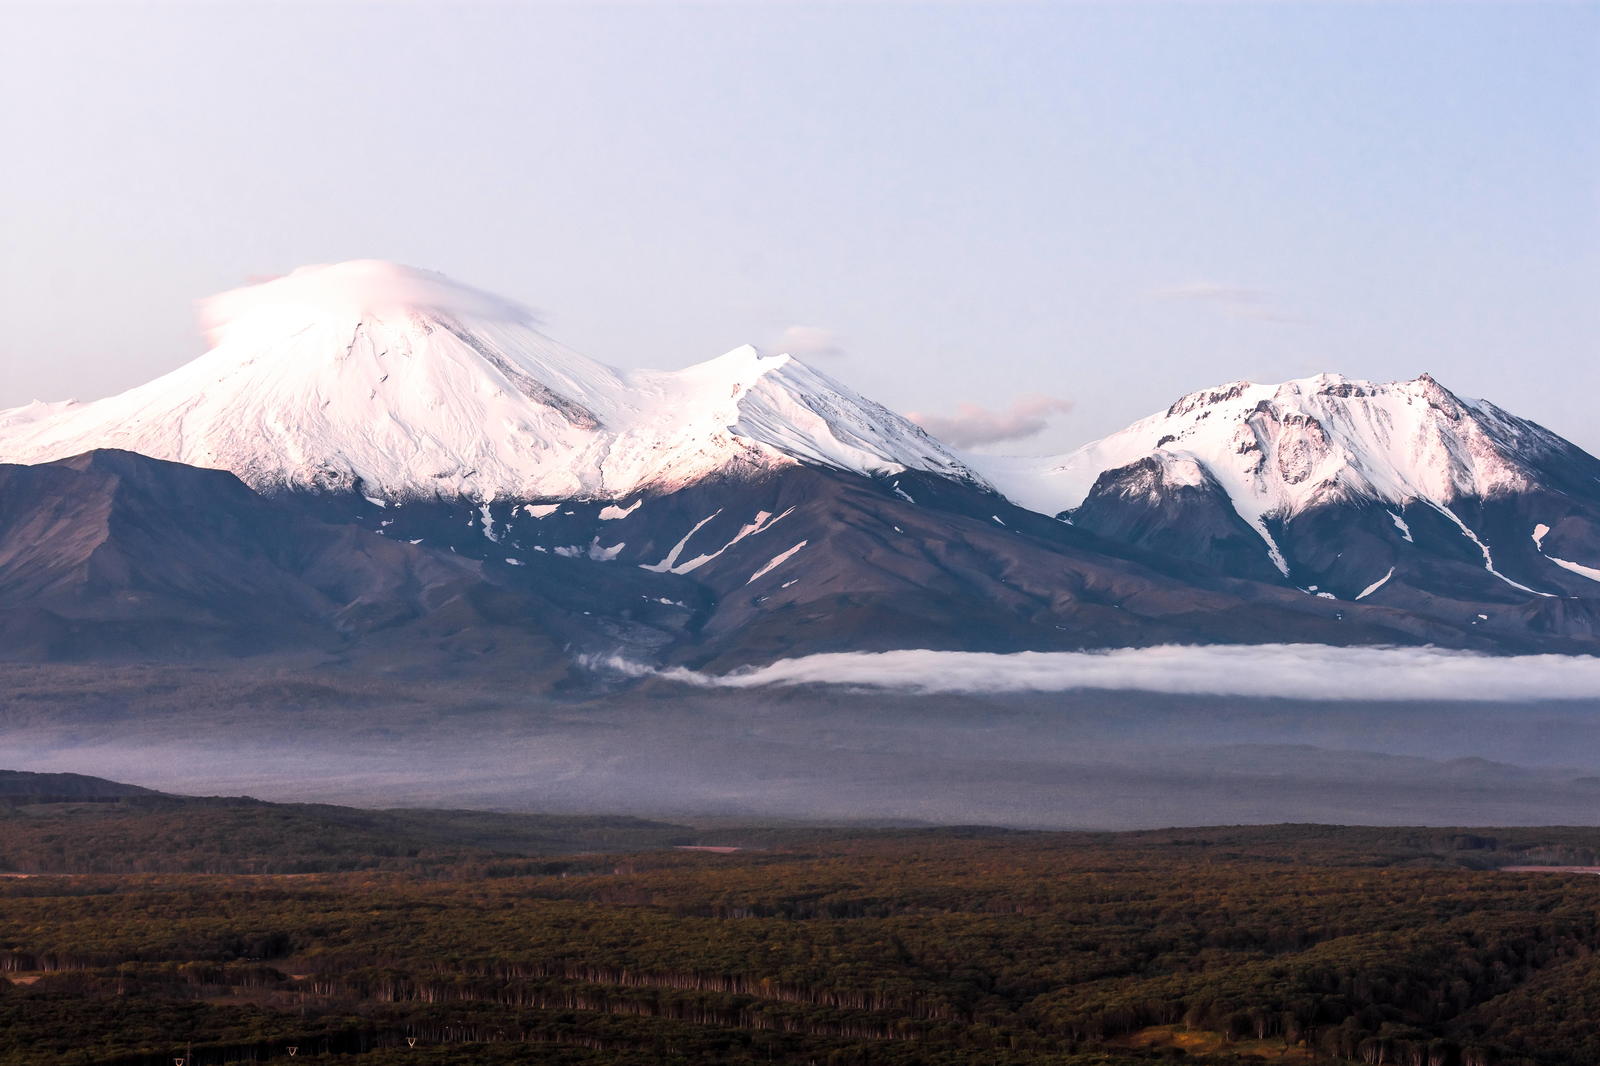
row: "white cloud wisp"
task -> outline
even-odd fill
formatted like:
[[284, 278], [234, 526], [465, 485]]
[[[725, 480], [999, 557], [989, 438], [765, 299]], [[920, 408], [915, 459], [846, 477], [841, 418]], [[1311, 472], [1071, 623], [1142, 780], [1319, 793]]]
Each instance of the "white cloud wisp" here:
[[1211, 306], [1229, 317], [1270, 322], [1297, 322], [1297, 317], [1281, 308], [1278, 298], [1267, 291], [1243, 286], [1213, 282], [1197, 281], [1171, 286], [1153, 291], [1150, 295], [1159, 300], [1193, 302]]
[[954, 415], [942, 415], [920, 412], [908, 412], [906, 417], [939, 439], [957, 447], [966, 448], [1028, 438], [1037, 434], [1047, 427], [1052, 416], [1070, 411], [1071, 403], [1065, 400], [1039, 394], [1026, 394], [1015, 399], [1007, 409], [993, 410], [974, 403], [960, 403]]
[[1048, 692], [1090, 689], [1335, 701], [1509, 701], [1600, 699], [1600, 658], [1562, 655], [1494, 656], [1432, 648], [1344, 648], [1305, 644], [1242, 646], [1168, 646], [1088, 652], [969, 653], [922, 650], [811, 655], [720, 676], [677, 668], [658, 671], [615, 660], [594, 665], [638, 676], [653, 676], [701, 687], [748, 689], [769, 686], [836, 685], [892, 689], [915, 693], [995, 693]]
[[801, 325], [789, 325], [781, 334], [775, 346], [776, 351], [804, 358], [835, 358], [845, 356], [845, 350], [837, 334], [833, 331], [824, 327]]

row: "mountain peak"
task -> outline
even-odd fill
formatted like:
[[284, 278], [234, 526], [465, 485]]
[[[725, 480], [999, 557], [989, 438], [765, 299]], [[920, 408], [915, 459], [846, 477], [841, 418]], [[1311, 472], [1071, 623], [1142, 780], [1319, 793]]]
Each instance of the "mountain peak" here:
[[301, 269], [202, 301], [201, 318], [214, 347], [194, 361], [127, 393], [86, 404], [35, 404], [0, 413], [0, 462], [38, 463], [100, 448], [116, 448], [191, 465], [229, 470], [257, 490], [355, 491], [384, 498], [617, 498], [643, 488], [677, 488], [722, 471], [750, 472], [800, 461], [865, 474], [892, 474], [911, 467], [978, 483], [977, 475], [919, 428], [787, 355], [765, 356], [749, 345], [680, 371], [620, 370], [586, 358], [539, 333], [527, 308], [434, 273], [374, 259]]
[[1527, 458], [1542, 449], [1560, 447], [1559, 437], [1484, 402], [1462, 400], [1426, 373], [1411, 381], [1373, 382], [1329, 372], [1272, 385], [1241, 380], [1189, 393], [1163, 411], [1068, 454], [1009, 471], [1000, 487], [1024, 505], [1049, 513], [1077, 508], [1102, 473], [1124, 467], [1160, 450], [1195, 459], [1226, 488], [1239, 510], [1253, 520], [1296, 513], [1338, 499], [1367, 499], [1399, 504], [1419, 498], [1444, 506], [1462, 496], [1492, 496], [1527, 486]]

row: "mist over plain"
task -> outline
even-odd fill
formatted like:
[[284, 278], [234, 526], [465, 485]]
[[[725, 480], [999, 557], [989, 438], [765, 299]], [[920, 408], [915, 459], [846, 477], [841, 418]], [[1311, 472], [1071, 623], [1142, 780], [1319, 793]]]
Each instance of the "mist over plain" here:
[[[1125, 671], [1139, 666], [1147, 691], [1080, 687], [1062, 691], [980, 691], [982, 674], [923, 676], [916, 686], [884, 687], [884, 660], [864, 657], [877, 672], [833, 670], [830, 685], [806, 679], [829, 663], [774, 664], [730, 686], [655, 677], [598, 691], [538, 695], [505, 679], [422, 679], [365, 675], [287, 663], [221, 671], [187, 666], [5, 666], [0, 693], [0, 765], [89, 773], [171, 791], [384, 806], [439, 806], [626, 813], [703, 819], [1115, 828], [1275, 822], [1462, 825], [1584, 823], [1600, 802], [1600, 705], [1580, 659], [1568, 675], [1532, 658], [1460, 662], [1425, 651], [1393, 655], [1391, 699], [1371, 699], [1372, 682], [1353, 684], [1342, 701], [1300, 688], [1305, 651], [1236, 656], [1216, 648], [1214, 677], [1225, 673], [1250, 694], [1158, 690], [1201, 660], [1191, 650], [1153, 649], [1143, 654], [1083, 657]], [[1432, 670], [1450, 697], [1419, 700], [1402, 679]], [[1320, 669], [1362, 674], [1361, 658], [1325, 648]], [[933, 661], [918, 652], [893, 668]]]

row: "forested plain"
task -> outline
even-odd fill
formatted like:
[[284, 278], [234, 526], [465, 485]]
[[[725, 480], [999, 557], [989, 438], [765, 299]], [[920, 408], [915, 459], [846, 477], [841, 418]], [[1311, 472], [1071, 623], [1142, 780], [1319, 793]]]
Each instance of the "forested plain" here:
[[153, 1066], [300, 1059], [358, 1064], [463, 1063], [1122, 1064], [1163, 1061], [1585, 1066], [1600, 1061], [1600, 876], [1507, 866], [1594, 866], [1600, 853], [1600, 829], [1393, 829], [1275, 826], [1101, 834], [962, 829], [764, 828], [446, 812], [375, 812], [140, 795], [32, 795], [0, 807], [0, 867], [17, 875], [0, 879], [0, 1064]]

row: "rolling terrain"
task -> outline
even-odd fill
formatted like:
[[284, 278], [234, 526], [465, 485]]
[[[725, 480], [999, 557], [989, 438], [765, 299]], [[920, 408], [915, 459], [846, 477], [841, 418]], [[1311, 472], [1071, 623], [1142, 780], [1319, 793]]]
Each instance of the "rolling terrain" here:
[[[305, 837], [303, 816], [362, 823], [373, 851], [357, 872], [280, 876], [176, 873], [43, 875], [0, 879], [0, 1063], [86, 1066], [310, 1059], [376, 1066], [388, 1063], [779, 1063], [1126, 1066], [1152, 1062], [1429, 1062], [1444, 1066], [1582, 1066], [1600, 1052], [1590, 1018], [1600, 937], [1600, 877], [1560, 869], [1595, 864], [1600, 836], [1583, 829], [1367, 829], [1312, 825], [1177, 829], [1133, 834], [726, 826], [698, 832], [720, 850], [642, 849], [646, 834], [696, 830], [525, 818], [528, 837], [502, 840], [498, 856], [407, 854], [420, 825], [472, 827], [458, 812], [411, 812], [404, 824], [381, 812], [261, 808], [282, 815], [281, 832], [245, 835], [218, 870], [259, 870], [320, 845], [325, 858], [348, 861], [345, 839]], [[125, 817], [161, 823], [178, 811], [206, 827], [215, 801], [131, 796], [104, 782], [102, 802], [0, 806], [0, 840], [13, 847], [19, 818], [54, 819], [67, 834], [123, 805]], [[598, 832], [611, 854], [547, 855], [541, 835], [564, 826], [574, 844]], [[101, 868], [143, 861], [145, 838], [133, 833], [91, 856]], [[218, 862], [205, 832], [169, 860]]]

